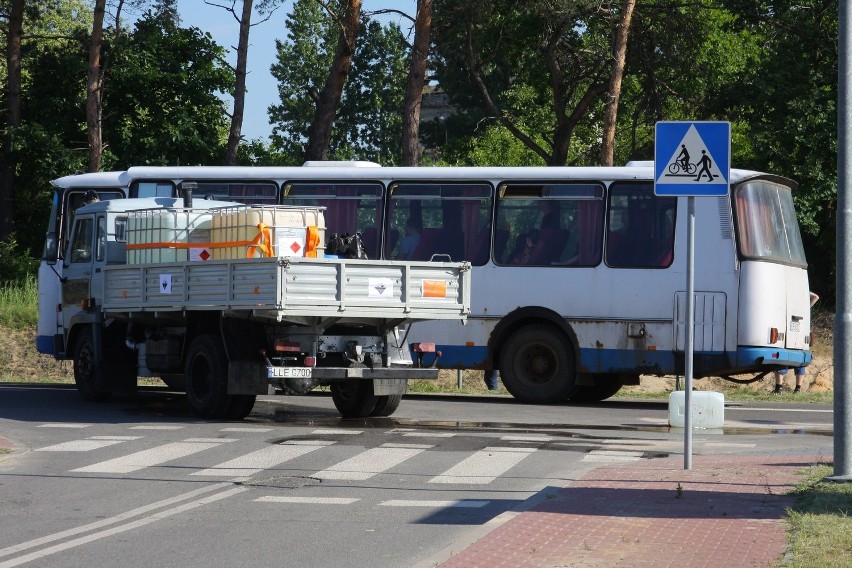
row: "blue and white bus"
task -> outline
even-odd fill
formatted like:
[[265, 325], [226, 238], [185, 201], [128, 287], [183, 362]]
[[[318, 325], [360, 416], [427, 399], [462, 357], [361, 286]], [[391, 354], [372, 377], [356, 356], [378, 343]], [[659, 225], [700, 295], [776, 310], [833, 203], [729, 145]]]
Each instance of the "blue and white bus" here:
[[[132, 167], [126, 171], [76, 175], [57, 178], [44, 261], [55, 261], [74, 209], [91, 189], [102, 198], [176, 196], [192, 181], [194, 195], [250, 204], [324, 205], [327, 234], [359, 233], [368, 258], [427, 260], [435, 257], [469, 261], [473, 272], [472, 311], [467, 323], [420, 322], [409, 330], [408, 342], [438, 340], [439, 368], [497, 370], [510, 394], [524, 402], [598, 401], [613, 395], [624, 384], [638, 384], [641, 375], [683, 374], [686, 313], [686, 198], [655, 196], [652, 164], [640, 163], [619, 167], [464, 167], [398, 168], [362, 162], [310, 162], [301, 167]], [[781, 367], [798, 367], [810, 363], [810, 322], [807, 265], [792, 199], [796, 183], [776, 175], [733, 169], [729, 196], [696, 198], [694, 377], [749, 375], [756, 377]], [[41, 352], [51, 352], [55, 323], [52, 306], [41, 306], [37, 344]], [[44, 262], [41, 270], [62, 270]], [[57, 279], [38, 278], [45, 286]]]

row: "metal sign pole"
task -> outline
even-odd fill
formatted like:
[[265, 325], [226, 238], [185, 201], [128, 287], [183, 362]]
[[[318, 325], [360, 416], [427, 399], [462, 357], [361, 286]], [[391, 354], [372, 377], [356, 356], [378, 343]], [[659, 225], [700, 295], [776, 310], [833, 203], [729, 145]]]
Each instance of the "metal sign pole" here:
[[685, 361], [685, 406], [684, 429], [684, 470], [692, 470], [692, 421], [693, 415], [692, 398], [694, 336], [694, 246], [695, 224], [695, 196], [688, 196], [687, 242], [687, 270], [685, 347], [684, 351]]

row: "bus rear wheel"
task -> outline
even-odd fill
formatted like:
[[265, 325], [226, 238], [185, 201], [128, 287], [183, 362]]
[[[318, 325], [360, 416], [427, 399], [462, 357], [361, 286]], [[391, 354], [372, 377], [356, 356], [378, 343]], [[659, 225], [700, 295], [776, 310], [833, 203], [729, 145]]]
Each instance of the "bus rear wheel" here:
[[540, 404], [550, 404], [562, 402], [574, 391], [576, 378], [575, 354], [566, 335], [553, 325], [543, 324], [533, 324], [522, 327], [511, 335], [503, 346], [500, 357], [500, 372], [505, 387], [514, 397], [522, 402]]
[[578, 386], [568, 395], [568, 399], [573, 402], [599, 402], [608, 398], [616, 394], [623, 385], [620, 375], [615, 374], [598, 376], [595, 380], [593, 385], [582, 385]]

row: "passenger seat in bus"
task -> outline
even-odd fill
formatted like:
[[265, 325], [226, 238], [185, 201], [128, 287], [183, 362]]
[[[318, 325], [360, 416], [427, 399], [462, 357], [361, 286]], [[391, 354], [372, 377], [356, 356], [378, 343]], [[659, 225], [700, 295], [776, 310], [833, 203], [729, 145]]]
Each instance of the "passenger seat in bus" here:
[[537, 243], [531, 254], [529, 264], [532, 265], [548, 265], [558, 261], [570, 237], [570, 230], [566, 229], [541, 229], [539, 232], [539, 238]]

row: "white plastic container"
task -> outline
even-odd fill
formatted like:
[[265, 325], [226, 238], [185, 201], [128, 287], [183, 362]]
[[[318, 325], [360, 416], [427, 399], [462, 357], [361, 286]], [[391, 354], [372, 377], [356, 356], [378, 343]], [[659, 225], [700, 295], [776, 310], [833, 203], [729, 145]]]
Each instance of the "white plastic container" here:
[[212, 225], [212, 212], [208, 210], [176, 209], [148, 209], [129, 212], [127, 238], [127, 264], [140, 264], [183, 261], [202, 261], [212, 257], [208, 247]]
[[[692, 391], [691, 396], [692, 412], [692, 427], [705, 429], [722, 428], [724, 424], [724, 395], [718, 392], [708, 391]], [[669, 426], [680, 428], [685, 427], [686, 412], [685, 391], [673, 391], [669, 397]]]
[[[318, 227], [319, 243], [316, 256], [322, 258], [325, 244], [325, 222], [322, 208], [314, 207], [270, 206], [264, 207], [253, 206], [221, 209], [214, 212], [211, 233], [214, 259], [225, 259], [256, 258], [267, 256], [267, 251], [271, 251], [271, 256], [305, 256], [306, 232], [308, 226]], [[265, 230], [261, 234], [261, 226]]]

